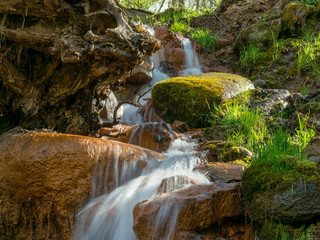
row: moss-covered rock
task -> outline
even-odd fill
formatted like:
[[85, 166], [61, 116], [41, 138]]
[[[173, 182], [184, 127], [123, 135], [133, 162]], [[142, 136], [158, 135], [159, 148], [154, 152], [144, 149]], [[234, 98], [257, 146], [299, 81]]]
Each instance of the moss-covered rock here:
[[164, 121], [172, 123], [175, 120], [185, 121], [190, 127], [201, 127], [206, 126], [205, 118], [210, 112], [213, 105], [221, 103], [222, 100], [229, 99], [244, 91], [255, 88], [254, 87], [250, 80], [235, 74], [219, 73], [208, 73], [191, 76], [172, 78], [158, 83], [153, 87], [152, 96], [152, 103], [155, 111]]
[[257, 44], [258, 44], [262, 43], [266, 45], [270, 45], [273, 41], [274, 38], [277, 39], [281, 30], [281, 21], [279, 20], [275, 20], [271, 22], [266, 22], [254, 24], [245, 29], [241, 31], [240, 32], [236, 40], [235, 45], [235, 49], [237, 49], [241, 50], [250, 43]]
[[286, 158], [283, 158], [283, 165], [290, 163], [292, 168], [286, 169], [279, 169], [270, 164], [263, 165], [253, 163], [250, 167], [245, 170], [242, 180], [242, 189], [249, 216], [256, 223], [262, 225], [267, 221], [280, 222], [286, 224], [292, 224], [299, 223], [310, 220], [320, 215], [320, 169], [316, 164], [310, 161], [287, 156]]
[[313, 29], [316, 25], [317, 24], [316, 17], [316, 7], [314, 6], [301, 3], [297, 3], [293, 2], [295, 3], [290, 3], [283, 11], [281, 20], [282, 24], [282, 30], [284, 34], [289, 35], [299, 35], [307, 29]]

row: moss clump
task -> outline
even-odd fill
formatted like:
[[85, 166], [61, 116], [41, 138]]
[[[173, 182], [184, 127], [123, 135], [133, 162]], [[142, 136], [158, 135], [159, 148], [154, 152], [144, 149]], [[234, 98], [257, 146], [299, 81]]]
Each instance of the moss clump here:
[[175, 120], [185, 121], [190, 127], [202, 127], [207, 125], [205, 122], [205, 118], [211, 110], [213, 105], [221, 103], [222, 100], [231, 98], [240, 93], [248, 89], [253, 88], [252, 84], [249, 80], [238, 75], [223, 73], [208, 73], [199, 75], [184, 77], [178, 77], [163, 81], [155, 85], [152, 92], [152, 101], [154, 109], [159, 116], [167, 122], [172, 122]]
[[255, 194], [262, 193], [268, 194], [271, 192], [276, 192], [291, 187], [293, 182], [298, 182], [303, 181], [313, 183], [320, 187], [320, 168], [315, 163], [308, 160], [300, 159], [295, 157], [289, 156], [282, 156], [282, 157], [277, 164], [279, 165], [279, 163], [283, 165], [283, 169], [280, 170], [274, 167], [272, 163], [264, 165], [258, 164], [253, 163], [250, 167], [246, 169], [243, 175], [242, 182], [243, 191], [247, 200], [251, 201]]

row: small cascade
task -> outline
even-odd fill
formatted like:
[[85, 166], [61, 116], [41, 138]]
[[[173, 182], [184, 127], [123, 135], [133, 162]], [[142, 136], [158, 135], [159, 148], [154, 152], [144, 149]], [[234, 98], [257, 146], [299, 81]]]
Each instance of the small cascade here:
[[[196, 155], [195, 149], [198, 144], [177, 139], [172, 144], [170, 148], [165, 154], [167, 156], [166, 160], [160, 162], [153, 159], [146, 159], [147, 165], [139, 176], [120, 186], [108, 194], [92, 199], [82, 211], [77, 215], [77, 223], [73, 238], [75, 240], [118, 240], [122, 239], [131, 240], [137, 240], [136, 236], [133, 230], [133, 210], [136, 204], [143, 200], [156, 196], [159, 192], [159, 187], [164, 179], [170, 178], [181, 175], [190, 177], [201, 184], [205, 184], [209, 182], [205, 176], [194, 169], [199, 163], [199, 159]], [[175, 209], [168, 208], [163, 206], [159, 211], [155, 224], [159, 224], [162, 221], [167, 221], [166, 216], [171, 213], [168, 229], [166, 233], [161, 233], [168, 235], [163, 239], [168, 239], [174, 228], [176, 219], [179, 212], [179, 206]], [[186, 181], [182, 186], [180, 177], [177, 183], [183, 188], [191, 185]], [[167, 189], [172, 189], [172, 179], [170, 185]]]
[[[147, 84], [141, 89], [137, 95], [134, 100], [137, 101], [139, 97], [140, 96], [146, 92], [149, 91], [146, 95], [144, 95], [143, 99], [140, 100], [141, 105], [144, 106], [147, 104], [147, 100], [143, 100], [146, 99], [150, 99], [151, 97], [151, 91], [148, 90], [150, 90], [153, 86], [155, 84], [166, 79], [170, 78], [167, 74], [162, 71], [161, 72], [160, 63], [160, 59], [159, 52], [156, 52], [151, 58], [151, 59], [155, 66], [153, 72], [153, 77], [151, 82]], [[122, 110], [123, 113], [121, 118], [120, 119], [121, 122], [125, 124], [132, 125], [139, 124], [144, 122], [144, 117], [139, 113], [138, 108], [131, 105], [123, 105]], [[153, 37], [155, 33], [154, 29], [147, 25], [143, 25], [143, 28], [148, 31]], [[149, 115], [146, 119], [150, 119]]]
[[203, 73], [201, 69], [201, 66], [197, 55], [194, 48], [192, 47], [191, 42], [188, 38], [180, 37], [179, 38], [181, 39], [185, 53], [185, 67], [186, 67], [180, 74], [183, 76], [194, 75]]

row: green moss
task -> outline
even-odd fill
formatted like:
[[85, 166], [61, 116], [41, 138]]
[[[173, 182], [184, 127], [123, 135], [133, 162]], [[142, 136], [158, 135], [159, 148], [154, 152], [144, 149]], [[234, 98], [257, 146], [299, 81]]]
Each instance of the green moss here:
[[320, 171], [319, 167], [313, 162], [307, 160], [299, 159], [295, 157], [289, 156], [283, 156], [281, 160], [284, 165], [289, 164], [292, 166], [288, 169], [284, 170], [278, 170], [273, 167], [272, 163], [264, 165], [257, 164], [253, 163], [250, 167], [246, 169], [243, 175], [242, 182], [243, 191], [246, 197], [250, 202], [256, 193], [266, 193], [275, 192], [291, 186], [293, 182], [297, 182], [304, 181], [314, 183], [320, 187]]
[[286, 67], [280, 67], [278, 70], [278, 74], [280, 75], [284, 75], [286, 72]]
[[155, 85], [152, 92], [152, 100], [153, 106], [157, 114], [163, 118], [166, 122], [172, 122], [175, 120], [185, 121], [190, 127], [202, 127], [206, 125], [204, 120], [207, 113], [209, 113], [212, 106], [221, 103], [222, 100], [231, 98], [241, 92], [249, 88], [251, 84], [249, 80], [238, 75], [223, 73], [206, 73], [206, 74], [184, 77], [178, 77], [163, 81]]
[[284, 26], [284, 28], [286, 28], [290, 31], [292, 35], [300, 33], [304, 31], [306, 26], [310, 27], [310, 24], [309, 19], [314, 19], [314, 16], [313, 16], [316, 12], [316, 8], [313, 6], [300, 3], [290, 3], [284, 10], [282, 17], [282, 22]]

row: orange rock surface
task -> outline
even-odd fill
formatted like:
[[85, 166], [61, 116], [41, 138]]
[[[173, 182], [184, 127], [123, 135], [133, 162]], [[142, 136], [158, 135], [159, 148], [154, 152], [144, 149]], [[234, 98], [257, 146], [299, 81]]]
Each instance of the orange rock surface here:
[[[133, 161], [137, 162], [137, 168], [143, 168], [146, 164], [141, 159], [145, 156], [160, 159], [164, 159], [163, 155], [139, 147], [109, 140], [72, 135], [54, 133], [28, 132], [21, 130], [14, 130], [0, 137], [0, 239], [20, 239], [26, 240], [31, 239], [35, 240], [42, 239], [70, 239], [76, 212], [81, 209], [88, 200], [92, 191], [92, 180], [98, 169], [103, 169], [110, 163], [117, 161], [120, 169], [125, 162]], [[96, 193], [101, 192], [103, 187], [102, 181], [112, 185], [108, 181], [114, 179], [112, 169], [108, 174], [107, 179], [96, 177]]]

